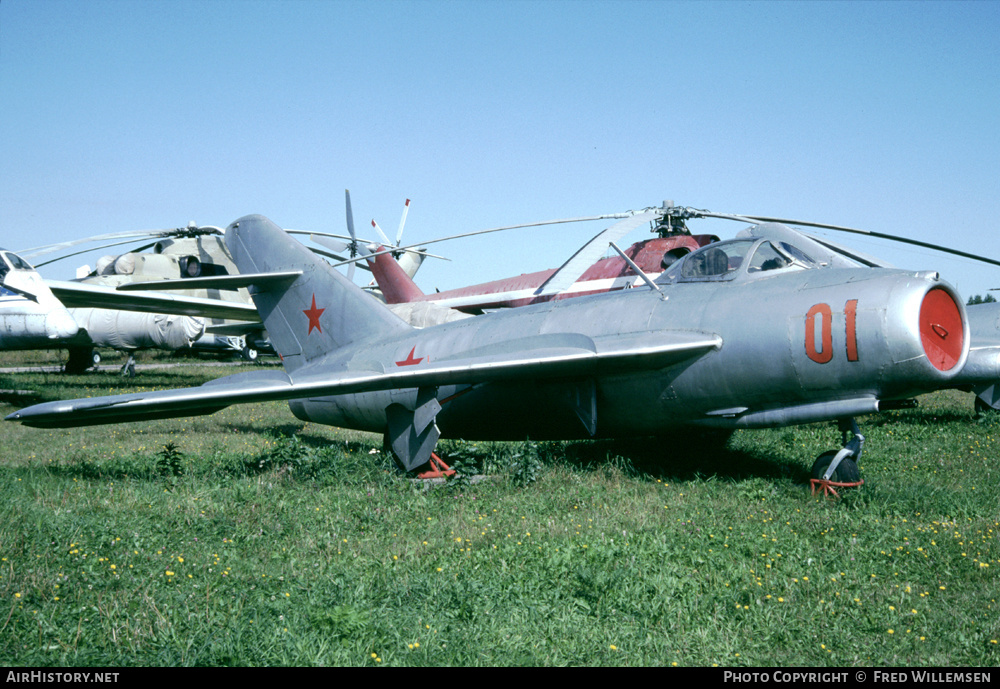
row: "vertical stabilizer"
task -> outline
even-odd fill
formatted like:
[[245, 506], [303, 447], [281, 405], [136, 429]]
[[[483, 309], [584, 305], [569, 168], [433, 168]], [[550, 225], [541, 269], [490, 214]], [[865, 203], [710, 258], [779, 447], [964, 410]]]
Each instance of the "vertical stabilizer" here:
[[256, 306], [275, 349], [281, 355], [285, 368], [290, 373], [323, 354], [360, 340], [394, 335], [411, 330], [409, 326], [371, 297], [365, 294], [351, 282], [264, 216], [251, 214], [236, 221], [226, 229], [226, 244], [241, 274], [299, 270], [303, 273], [290, 285], [282, 287], [255, 287], [251, 291]]

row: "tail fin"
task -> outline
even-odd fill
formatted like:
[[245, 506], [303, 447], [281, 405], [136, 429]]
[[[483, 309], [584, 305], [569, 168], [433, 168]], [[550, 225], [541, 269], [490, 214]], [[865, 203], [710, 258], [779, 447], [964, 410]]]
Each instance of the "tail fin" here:
[[286, 371], [291, 372], [322, 355], [351, 343], [366, 339], [395, 335], [411, 330], [409, 326], [370, 296], [364, 293], [334, 269], [264, 216], [250, 215], [239, 219], [227, 228], [225, 238], [227, 247], [241, 273], [263, 273], [301, 269], [302, 274], [287, 286], [258, 286], [251, 290], [254, 302], [277, 352], [281, 355]]
[[[391, 304], [408, 303], [422, 299], [425, 295], [416, 285], [410, 277], [390, 253], [380, 253], [368, 259], [368, 263], [375, 279], [387, 303]], [[381, 251], [382, 247], [377, 248]]]

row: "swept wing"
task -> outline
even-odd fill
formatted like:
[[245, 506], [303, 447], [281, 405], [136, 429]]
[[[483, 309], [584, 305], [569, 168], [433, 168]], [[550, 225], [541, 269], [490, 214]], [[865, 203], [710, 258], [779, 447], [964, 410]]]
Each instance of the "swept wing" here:
[[257, 372], [226, 377], [195, 388], [124, 394], [115, 396], [42, 403], [11, 414], [6, 418], [37, 427], [67, 427], [213, 413], [232, 404], [335, 395], [393, 389], [527, 379], [539, 380], [647, 368], [655, 370], [721, 347], [722, 341], [718, 335], [694, 332], [653, 331], [624, 336], [584, 338], [575, 346], [548, 347], [544, 337], [539, 338], [539, 347], [522, 340], [518, 349], [509, 354], [448, 360], [416, 367], [383, 371], [342, 371], [332, 374], [322, 366], [302, 368], [293, 378], [280, 371]]

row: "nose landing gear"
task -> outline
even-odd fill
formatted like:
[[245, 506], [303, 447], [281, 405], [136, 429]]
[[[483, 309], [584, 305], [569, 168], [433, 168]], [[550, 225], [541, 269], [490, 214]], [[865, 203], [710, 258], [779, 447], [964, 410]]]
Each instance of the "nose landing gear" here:
[[854, 418], [839, 421], [840, 430], [843, 436], [843, 446], [841, 450], [824, 452], [817, 458], [812, 468], [810, 483], [814, 496], [821, 488], [825, 496], [839, 496], [835, 488], [853, 488], [863, 484], [858, 465], [865, 440]]

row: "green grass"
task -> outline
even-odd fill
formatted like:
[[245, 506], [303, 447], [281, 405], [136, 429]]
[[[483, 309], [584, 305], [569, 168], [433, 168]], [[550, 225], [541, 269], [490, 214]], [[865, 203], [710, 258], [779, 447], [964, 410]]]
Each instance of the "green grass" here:
[[[700, 452], [685, 435], [620, 442], [532, 443], [441, 443], [442, 452], [470, 473], [485, 473], [490, 479], [428, 489], [398, 475], [375, 436], [299, 422], [282, 403], [237, 406], [209, 417], [53, 431], [0, 423], [0, 661], [20, 666], [231, 665], [822, 665], [994, 666], [1000, 663], [1000, 473], [1000, 422], [973, 417], [971, 395], [948, 392], [924, 397], [919, 408], [859, 419], [867, 438], [862, 487], [837, 500], [811, 496], [807, 483], [813, 458], [839, 441], [833, 424], [735, 434], [725, 450]], [[232, 370], [187, 367], [143, 372], [131, 385], [114, 374], [0, 374], [0, 389], [38, 389], [43, 400], [199, 383]], [[0, 405], [3, 415], [26, 403], [19, 398]]]

